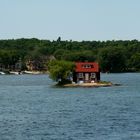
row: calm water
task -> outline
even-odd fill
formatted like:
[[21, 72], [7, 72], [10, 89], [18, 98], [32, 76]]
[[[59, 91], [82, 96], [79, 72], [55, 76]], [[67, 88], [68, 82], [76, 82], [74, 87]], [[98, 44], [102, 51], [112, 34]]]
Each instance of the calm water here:
[[111, 82], [123, 84], [117, 87], [87, 88], [57, 88], [51, 87], [54, 83], [49, 79], [47, 75], [22, 75], [0, 76], [0, 140], [140, 140], [140, 73], [126, 73], [122, 74], [102, 74], [102, 80], [113, 81]]

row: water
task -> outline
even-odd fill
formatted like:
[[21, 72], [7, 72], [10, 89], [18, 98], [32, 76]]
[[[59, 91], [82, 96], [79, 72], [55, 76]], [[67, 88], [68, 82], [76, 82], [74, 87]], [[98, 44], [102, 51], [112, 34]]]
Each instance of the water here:
[[122, 86], [107, 87], [95, 88], [56, 88], [51, 85], [55, 84], [49, 79], [47, 75], [20, 75], [0, 76], [0, 140], [140, 140], [140, 73], [126, 73], [122, 74], [102, 74], [102, 79], [116, 83], [122, 84]]

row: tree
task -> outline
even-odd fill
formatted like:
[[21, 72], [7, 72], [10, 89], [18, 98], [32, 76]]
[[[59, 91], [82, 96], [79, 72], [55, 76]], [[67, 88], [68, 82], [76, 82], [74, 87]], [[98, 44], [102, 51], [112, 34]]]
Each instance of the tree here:
[[118, 48], [117, 47], [115, 48], [107, 47], [109, 48], [105, 48], [101, 50], [100, 49], [99, 55], [99, 59], [101, 70], [104, 72], [123, 72], [125, 69], [125, 57], [122, 51]]
[[[101, 69], [103, 71], [117, 72], [128, 71], [139, 71], [139, 55], [136, 53], [140, 53], [140, 41], [136, 40], [130, 40], [132, 41], [127, 40], [123, 41], [122, 40], [114, 41], [115, 40], [109, 41], [67, 41], [61, 40], [61, 37], [57, 37], [59, 38], [55, 41], [45, 40], [40, 40], [35, 38], [27, 39], [23, 38], [19, 39], [16, 39], [0, 40], [0, 66], [1, 66], [7, 69], [12, 69], [18, 62], [20, 57], [22, 64], [22, 65], [26, 66], [25, 65], [28, 60], [29, 59], [33, 61], [38, 68], [39, 66], [39, 70], [46, 69], [46, 65], [48, 57], [54, 55], [56, 59], [60, 60], [73, 61], [99, 61], [100, 59]], [[26, 68], [25, 66], [23, 70]]]
[[131, 57], [129, 62], [130, 66], [132, 69], [132, 70], [136, 71], [140, 71], [140, 53], [135, 53], [137, 54], [132, 55], [132, 57]]
[[75, 66], [73, 62], [64, 61], [64, 60], [61, 61], [55, 60], [51, 61], [50, 61], [48, 65], [48, 68], [50, 73], [50, 77], [54, 80], [58, 82], [60, 84], [64, 84], [68, 82], [71, 82], [70, 77], [71, 79], [71, 75], [74, 70], [74, 68]]
[[61, 37], [58, 37], [57, 42], [61, 42]]

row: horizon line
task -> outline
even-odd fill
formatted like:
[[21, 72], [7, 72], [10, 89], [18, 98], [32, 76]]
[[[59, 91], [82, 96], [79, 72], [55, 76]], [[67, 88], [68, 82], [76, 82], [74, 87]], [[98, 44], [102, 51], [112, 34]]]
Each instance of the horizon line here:
[[63, 40], [59, 35], [58, 38], [54, 39], [41, 38], [33, 37], [26, 37], [12, 38], [0, 38], [0, 42], [2, 40], [13, 40], [26, 39], [33, 39], [44, 40], [53, 41], [57, 41], [58, 39], [59, 37], [61, 38], [61, 41], [75, 41], [79, 42], [88, 41], [92, 41], [90, 42], [95, 41], [105, 42], [104, 41], [106, 42], [107, 41], [135, 41], [133, 40], [137, 41], [140, 41], [140, 40], [135, 38], [133, 39], [106, 39], [102, 40], [104, 39], [99, 40], [101, 39], [96, 40], [98, 39], [92, 40], [91, 39], [87, 40], [82, 39], [80, 40], [68, 39], [64, 39]]

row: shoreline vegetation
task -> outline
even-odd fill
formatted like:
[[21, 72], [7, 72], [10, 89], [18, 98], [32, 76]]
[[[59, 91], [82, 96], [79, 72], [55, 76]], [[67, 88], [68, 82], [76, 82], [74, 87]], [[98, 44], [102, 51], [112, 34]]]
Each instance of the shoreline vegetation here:
[[[69, 84], [68, 82], [70, 81], [75, 67], [74, 62], [98, 62], [100, 67], [100, 71], [103, 73], [113, 73], [136, 72], [140, 72], [140, 41], [136, 40], [125, 40], [91, 41], [85, 41], [61, 40], [61, 37], [58, 37], [58, 39], [53, 41], [47, 40], [40, 40], [35, 38], [27, 39], [26, 38], [16, 39], [0, 40], [0, 75], [9, 74], [16, 74], [14, 75], [23, 74], [49, 74], [51, 79], [59, 83], [61, 80], [62, 86], [67, 87], [100, 87], [107, 86], [120, 85], [118, 84], [113, 84], [110, 82], [88, 83], [80, 84]], [[67, 82], [68, 78], [70, 80]]]
[[14, 39], [0, 40], [0, 71], [8, 70], [9, 71], [26, 71], [24, 70], [33, 71], [47, 71], [48, 69], [48, 63], [53, 60], [64, 60], [72, 62], [82, 62], [86, 61], [91, 62], [95, 62], [95, 61], [99, 63], [101, 70], [101, 72], [116, 73], [123, 72], [139, 72], [140, 70], [140, 41], [136, 40], [118, 40], [96, 41], [81, 41], [65, 40], [61, 40], [61, 36], [56, 40], [51, 41], [49, 40], [40, 40], [36, 38], [32, 38], [28, 39], [24, 38], [18, 39]]

